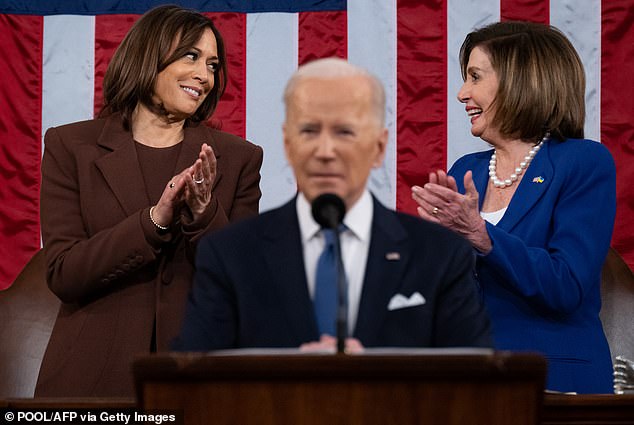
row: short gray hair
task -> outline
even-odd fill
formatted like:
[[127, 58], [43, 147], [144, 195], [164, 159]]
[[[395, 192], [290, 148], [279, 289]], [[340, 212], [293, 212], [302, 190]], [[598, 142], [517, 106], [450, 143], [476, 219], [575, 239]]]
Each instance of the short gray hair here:
[[385, 120], [385, 93], [384, 88], [379, 79], [364, 69], [351, 64], [345, 60], [340, 58], [331, 57], [319, 59], [301, 65], [288, 81], [284, 93], [284, 102], [287, 109], [298, 83], [303, 79], [308, 78], [333, 79], [343, 77], [350, 77], [361, 76], [367, 78], [371, 86], [373, 105], [376, 111], [378, 122], [383, 127]]

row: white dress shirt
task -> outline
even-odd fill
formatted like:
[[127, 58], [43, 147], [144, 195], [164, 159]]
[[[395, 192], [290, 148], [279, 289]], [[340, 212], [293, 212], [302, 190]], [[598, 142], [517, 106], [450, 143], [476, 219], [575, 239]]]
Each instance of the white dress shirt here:
[[[370, 243], [371, 229], [373, 213], [373, 202], [370, 193], [366, 190], [355, 204], [346, 214], [343, 221], [347, 229], [340, 236], [342, 259], [348, 282], [348, 331], [351, 336], [356, 322]], [[316, 268], [318, 260], [324, 248], [325, 240], [318, 223], [314, 221], [311, 211], [311, 206], [303, 194], [298, 193], [296, 205], [302, 242], [306, 276], [310, 295], [314, 298]]]

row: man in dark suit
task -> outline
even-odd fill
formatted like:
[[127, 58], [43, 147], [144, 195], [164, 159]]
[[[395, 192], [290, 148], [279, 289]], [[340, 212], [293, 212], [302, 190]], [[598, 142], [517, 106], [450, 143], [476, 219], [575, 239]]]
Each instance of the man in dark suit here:
[[325, 244], [323, 231], [310, 214], [310, 203], [321, 194], [334, 193], [344, 201], [346, 212], [341, 240], [341, 251], [348, 284], [348, 329], [353, 338], [348, 341], [349, 347], [452, 347], [465, 346], [490, 347], [489, 322], [481, 302], [473, 272], [474, 254], [468, 242], [456, 234], [432, 223], [386, 209], [367, 190], [366, 185], [371, 169], [380, 166], [384, 157], [388, 136], [384, 123], [385, 96], [381, 83], [367, 72], [340, 59], [321, 59], [300, 67], [290, 80], [285, 91], [286, 119], [283, 129], [286, 155], [296, 177], [299, 194], [285, 205], [204, 238], [198, 246], [196, 275], [181, 333], [173, 345], [176, 350], [201, 351], [228, 348], [264, 347], [332, 347], [335, 339], [319, 330], [314, 305], [318, 259]]

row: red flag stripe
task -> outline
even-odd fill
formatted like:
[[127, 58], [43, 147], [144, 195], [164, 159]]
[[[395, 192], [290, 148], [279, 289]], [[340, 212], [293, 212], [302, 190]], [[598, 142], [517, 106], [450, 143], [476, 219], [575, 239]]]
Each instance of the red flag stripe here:
[[550, 18], [550, 2], [547, 0], [501, 0], [500, 5], [500, 15], [502, 21], [515, 20], [520, 20], [536, 22], [545, 24], [549, 24]]
[[616, 162], [617, 174], [617, 212], [612, 245], [632, 268], [634, 268], [634, 241], [631, 221], [634, 214], [634, 193], [632, 186], [634, 179], [634, 128], [631, 123], [634, 116], [634, 85], [631, 80], [631, 72], [634, 68], [634, 31], [632, 25], [634, 21], [634, 3], [630, 0], [602, 0], [601, 63], [601, 140], [610, 150]]
[[246, 31], [246, 15], [242, 13], [225, 12], [227, 13], [206, 13], [205, 15], [210, 17], [219, 31], [222, 35], [227, 56], [227, 64], [228, 78], [226, 90], [214, 113], [210, 119], [211, 125], [222, 130], [242, 137], [246, 136]]
[[305, 12], [299, 13], [298, 20], [298, 64], [300, 65], [314, 59], [334, 56], [343, 58], [347, 58], [347, 16], [346, 12]]
[[94, 70], [95, 76], [94, 80], [95, 90], [94, 94], [95, 116], [97, 116], [101, 110], [103, 105], [103, 92], [102, 88], [103, 80], [108, 64], [118, 46], [128, 31], [140, 16], [131, 14], [123, 15], [99, 15], [95, 17], [95, 51]]
[[446, 2], [439, 0], [399, 0], [397, 12], [397, 156], [396, 206], [399, 211], [415, 213], [415, 204], [411, 198], [411, 185], [423, 185], [429, 171], [446, 168], [447, 108], [446, 69], [447, 43]]
[[2, 182], [0, 189], [0, 232], [5, 242], [0, 244], [0, 258], [4, 259], [0, 264], [0, 291], [9, 287], [23, 266], [40, 247], [39, 206], [41, 143], [42, 51], [43, 18], [38, 16], [14, 15], [0, 15], [0, 50], [2, 54], [0, 61], [0, 73], [3, 79], [0, 89], [3, 116], [0, 128], [0, 175]]

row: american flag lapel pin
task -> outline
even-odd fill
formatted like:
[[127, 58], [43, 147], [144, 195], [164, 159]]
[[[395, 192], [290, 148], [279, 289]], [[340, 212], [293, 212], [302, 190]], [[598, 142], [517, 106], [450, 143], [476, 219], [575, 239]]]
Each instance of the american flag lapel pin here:
[[532, 181], [534, 183], [540, 183], [540, 184], [544, 182], [544, 178], [541, 176], [536, 176], [538, 177], [534, 177]]

